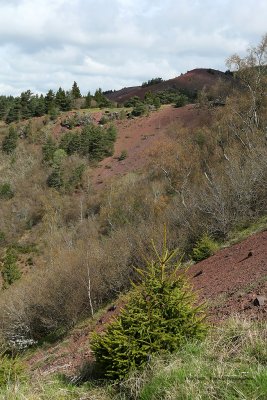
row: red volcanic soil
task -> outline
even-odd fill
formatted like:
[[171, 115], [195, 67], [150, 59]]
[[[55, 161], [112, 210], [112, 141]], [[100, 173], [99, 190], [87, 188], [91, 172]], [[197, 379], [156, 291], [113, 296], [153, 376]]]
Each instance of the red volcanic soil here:
[[232, 76], [227, 75], [220, 71], [211, 69], [195, 69], [172, 79], [164, 81], [163, 82], [145, 87], [138, 86], [134, 87], [125, 88], [106, 95], [111, 101], [115, 101], [119, 103], [123, 103], [128, 100], [132, 97], [137, 96], [143, 99], [146, 93], [150, 91], [153, 93], [166, 90], [174, 89], [178, 91], [180, 90], [189, 93], [193, 94], [205, 87], [208, 89], [216, 83], [220, 79], [226, 82], [232, 81]]
[[[188, 272], [194, 287], [198, 292], [201, 301], [207, 302], [208, 306], [207, 311], [209, 320], [218, 323], [230, 316], [238, 314], [242, 316], [257, 319], [267, 319], [267, 298], [263, 306], [255, 305], [255, 300], [259, 295], [267, 297], [267, 230], [254, 235], [239, 243], [219, 251], [213, 256], [192, 266]], [[92, 354], [90, 350], [90, 334], [92, 330], [102, 331], [109, 322], [119, 314], [122, 302], [115, 309], [111, 308], [95, 321], [95, 326], [89, 326], [85, 328], [75, 329], [63, 343], [53, 346], [48, 350], [38, 350], [28, 362], [35, 373], [49, 374], [53, 372], [59, 372], [72, 376], [83, 363], [92, 359]]]
[[[151, 112], [149, 116], [138, 117], [138, 118], [124, 120], [115, 122], [118, 133], [118, 137], [116, 142], [114, 155], [101, 161], [92, 176], [93, 184], [97, 186], [101, 186], [115, 176], [123, 175], [131, 171], [137, 170], [144, 166], [148, 158], [147, 154], [152, 145], [163, 138], [170, 126], [176, 123], [180, 126], [185, 126], [190, 129], [204, 125], [210, 117], [207, 110], [196, 109], [196, 105], [188, 105], [184, 107], [178, 108], [168, 105], [155, 112]], [[127, 158], [119, 162], [118, 158], [124, 149], [127, 153]]]
[[[191, 267], [189, 272], [195, 288], [199, 290], [200, 298], [208, 302], [209, 308], [209, 314], [213, 320], [218, 321], [226, 318], [230, 315], [236, 313], [254, 318], [267, 318], [267, 231], [265, 231], [254, 235], [239, 243], [227, 248], [221, 250], [213, 256]], [[263, 306], [254, 305], [253, 302], [257, 296], [266, 296], [266, 300]]]

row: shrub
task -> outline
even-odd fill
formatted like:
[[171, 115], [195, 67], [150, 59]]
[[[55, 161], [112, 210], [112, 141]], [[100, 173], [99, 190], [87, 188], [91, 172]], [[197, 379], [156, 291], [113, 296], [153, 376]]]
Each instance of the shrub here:
[[142, 116], [147, 110], [147, 108], [144, 103], [140, 102], [138, 102], [134, 107], [132, 111], [132, 115], [135, 116]]
[[121, 153], [118, 158], [119, 161], [122, 161], [127, 158], [127, 150], [122, 150]]
[[218, 248], [218, 244], [211, 238], [210, 238], [208, 234], [204, 234], [196, 244], [194, 248], [193, 249], [193, 253], [192, 257], [194, 261], [200, 261], [207, 258], [215, 253]]
[[177, 108], [185, 106], [187, 104], [188, 100], [187, 96], [186, 96], [182, 94], [178, 96], [176, 100], [175, 107]]
[[145, 270], [136, 269], [142, 281], [139, 285], [134, 285], [128, 303], [117, 320], [109, 325], [105, 334], [93, 334], [91, 347], [95, 355], [97, 364], [108, 378], [121, 379], [128, 375], [130, 371], [143, 366], [149, 361], [152, 355], [162, 352], [173, 352], [180, 348], [190, 338], [201, 338], [205, 334], [207, 327], [204, 322], [203, 306], [194, 306], [196, 300], [187, 279], [184, 274], [178, 273], [180, 265], [176, 263], [172, 268], [171, 261], [176, 255], [178, 251], [169, 251], [166, 247], [165, 239], [161, 256], [154, 247], [156, 260], [149, 262]]
[[57, 189], [61, 188], [63, 185], [64, 184], [62, 176], [62, 172], [59, 167], [55, 167], [52, 171], [50, 175], [48, 176], [47, 181], [47, 185], [50, 187]]
[[17, 280], [21, 278], [21, 273], [16, 263], [17, 261], [17, 253], [15, 249], [11, 248], [10, 247], [7, 251], [3, 261], [3, 265], [1, 273], [2, 273], [2, 277], [4, 282], [4, 288], [6, 288]]
[[2, 199], [6, 200], [11, 199], [14, 195], [14, 193], [9, 183], [2, 183], [4, 184], [0, 184], [0, 199]]

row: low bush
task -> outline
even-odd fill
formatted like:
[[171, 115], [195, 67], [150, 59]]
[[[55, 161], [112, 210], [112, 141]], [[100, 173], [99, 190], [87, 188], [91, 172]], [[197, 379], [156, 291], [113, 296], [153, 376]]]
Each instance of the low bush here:
[[14, 193], [12, 189], [10, 184], [8, 183], [4, 183], [0, 184], [0, 199], [6, 200], [11, 199], [14, 195]]
[[218, 249], [218, 245], [208, 234], [204, 234], [197, 242], [194, 248], [193, 247], [193, 252], [192, 256], [193, 260], [197, 262], [207, 258], [214, 254]]

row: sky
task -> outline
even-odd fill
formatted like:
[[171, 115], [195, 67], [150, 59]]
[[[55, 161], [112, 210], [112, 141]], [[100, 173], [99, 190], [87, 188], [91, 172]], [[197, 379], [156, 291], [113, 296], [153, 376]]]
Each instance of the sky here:
[[0, 0], [0, 94], [17, 95], [28, 89], [35, 93], [45, 93], [50, 89], [57, 90], [60, 86], [66, 90], [70, 89], [75, 80], [78, 84], [82, 93], [93, 92], [100, 87], [105, 90], [137, 85], [154, 77], [172, 78], [192, 69], [202, 67], [226, 70], [225, 59], [234, 53], [244, 55], [249, 45], [257, 45], [267, 30], [267, 0], [69, 0]]

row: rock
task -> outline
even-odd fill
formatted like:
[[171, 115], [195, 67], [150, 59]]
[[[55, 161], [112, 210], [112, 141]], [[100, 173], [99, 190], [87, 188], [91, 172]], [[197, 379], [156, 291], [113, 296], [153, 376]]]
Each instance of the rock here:
[[203, 272], [201, 269], [200, 271], [196, 273], [193, 277], [194, 278], [200, 276]]
[[253, 301], [253, 305], [256, 306], [263, 306], [266, 302], [267, 299], [266, 296], [257, 296]]

